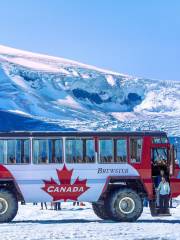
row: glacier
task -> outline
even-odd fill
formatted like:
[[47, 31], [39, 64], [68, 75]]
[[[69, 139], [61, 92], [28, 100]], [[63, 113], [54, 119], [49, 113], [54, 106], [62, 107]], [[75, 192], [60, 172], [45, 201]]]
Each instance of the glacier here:
[[171, 136], [180, 137], [180, 81], [165, 81], [136, 77], [110, 71], [62, 58], [29, 52], [16, 49], [0, 45], [0, 127], [0, 131], [17, 130], [70, 130], [68, 129], [80, 130], [164, 130]]

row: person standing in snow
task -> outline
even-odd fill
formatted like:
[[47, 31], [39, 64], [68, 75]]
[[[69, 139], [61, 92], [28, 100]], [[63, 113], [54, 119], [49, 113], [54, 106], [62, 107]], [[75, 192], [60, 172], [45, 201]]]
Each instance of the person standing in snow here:
[[47, 209], [47, 203], [45, 202], [41, 202], [41, 210], [43, 210], [43, 206], [44, 204], [46, 211]]
[[157, 191], [159, 192], [160, 204], [160, 213], [168, 213], [169, 204], [169, 200], [170, 188], [169, 183], [167, 182], [165, 177], [164, 176], [160, 179], [162, 179], [158, 187]]
[[75, 205], [80, 206], [87, 206], [82, 202], [73, 202], [73, 206], [77, 206]]
[[[156, 189], [157, 189], [162, 179], [162, 177], [166, 178], [167, 179], [165, 175], [165, 174], [164, 170], [160, 170], [160, 172], [159, 176], [156, 177], [155, 181], [155, 185]], [[160, 204], [160, 202], [159, 191], [157, 191], [156, 194], [156, 201], [158, 208]]]
[[54, 209], [54, 210], [58, 211], [61, 210], [61, 202], [55, 202]]
[[77, 201], [73, 202], [73, 206], [77, 206], [75, 205], [79, 206], [79, 202], [75, 202]]

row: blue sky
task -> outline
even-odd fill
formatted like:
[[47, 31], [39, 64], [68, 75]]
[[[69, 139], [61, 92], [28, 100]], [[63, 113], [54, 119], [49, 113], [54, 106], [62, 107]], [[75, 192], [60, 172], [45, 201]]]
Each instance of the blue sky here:
[[167, 79], [180, 80], [180, 0], [78, 0], [0, 0], [0, 44], [22, 49], [63, 57], [119, 72], [156, 79]]

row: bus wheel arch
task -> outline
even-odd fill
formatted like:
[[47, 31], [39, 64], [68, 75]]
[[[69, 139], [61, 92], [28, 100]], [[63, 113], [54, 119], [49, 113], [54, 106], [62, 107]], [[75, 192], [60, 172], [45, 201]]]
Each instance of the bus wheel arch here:
[[24, 198], [18, 186], [14, 180], [1, 180], [0, 183], [0, 190], [3, 189], [5, 189], [13, 193], [16, 197], [18, 201], [24, 202]]
[[142, 199], [146, 197], [146, 198], [148, 197], [148, 193], [143, 184], [141, 180], [139, 179], [124, 179], [120, 178], [116, 179], [111, 178], [108, 182], [104, 188], [104, 190], [101, 195], [99, 199], [100, 200], [105, 200], [112, 192], [117, 191], [120, 189], [122, 189], [126, 188], [131, 189], [137, 193]]
[[102, 203], [97, 202], [93, 202], [92, 204], [92, 208], [95, 214], [100, 218], [104, 220], [106, 220], [110, 219], [110, 216], [108, 214], [108, 210], [107, 212], [106, 206], [103, 201]]

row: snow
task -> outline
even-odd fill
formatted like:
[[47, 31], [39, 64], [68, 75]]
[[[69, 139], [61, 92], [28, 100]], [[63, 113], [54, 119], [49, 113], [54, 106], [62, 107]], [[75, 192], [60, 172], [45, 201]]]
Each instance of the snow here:
[[72, 106], [73, 108], [82, 109], [82, 108], [79, 103], [74, 100], [71, 96], [67, 96], [63, 99], [58, 99], [57, 98], [56, 103], [64, 106]]
[[[40, 61], [41, 60], [45, 59], [46, 60], [49, 62], [60, 62], [64, 64], [68, 64], [85, 68], [90, 69], [97, 71], [101, 71], [101, 72], [109, 74], [120, 75], [119, 73], [104, 69], [99, 68], [91, 65], [80, 63], [79, 62], [63, 58], [51, 56], [48, 55], [35, 53], [27, 51], [17, 49], [9, 47], [2, 45], [0, 45], [0, 55], [5, 56], [12, 57], [10, 56], [26, 57], [35, 59]], [[124, 74], [123, 74], [123, 76], [128, 76]]]
[[60, 69], [47, 65], [49, 64], [44, 64], [36, 62], [22, 58], [19, 57], [15, 58], [7, 57], [9, 58], [5, 57], [0, 57], [4, 59], [4, 60], [8, 60], [9, 62], [17, 64], [22, 66], [27, 67], [31, 69], [42, 71], [51, 72], [61, 72], [65, 74], [68, 74], [68, 71], [63, 70], [65, 69]]
[[7, 112], [17, 113], [17, 114], [29, 117], [30, 117], [32, 116], [24, 112], [17, 110], [10, 110]]
[[62, 203], [62, 211], [56, 211], [50, 210], [50, 205], [48, 210], [40, 210], [40, 206], [33, 206], [32, 204], [20, 205], [18, 213], [12, 223], [5, 223], [0, 225], [1, 240], [36, 240], [69, 239], [78, 240], [83, 239], [94, 240], [96, 239], [101, 240], [112, 240], [121, 239], [125, 240], [155, 239], [172, 240], [180, 238], [180, 232], [179, 228], [180, 220], [180, 207], [171, 209], [172, 216], [168, 217], [159, 217], [153, 218], [150, 214], [149, 209], [145, 207], [141, 216], [136, 223], [120, 223], [107, 220], [101, 220], [94, 214], [90, 204], [87, 202], [85, 207], [73, 207], [71, 203]]
[[113, 86], [117, 83], [116, 82], [113, 77], [112, 75], [107, 75], [106, 78], [108, 83], [112, 86]]
[[[102, 69], [67, 59], [40, 54], [20, 50], [7, 47], [0, 45], [0, 110], [7, 112], [14, 112], [19, 116], [23, 113], [31, 118], [59, 126], [81, 130], [102, 130], [106, 129], [107, 131], [116, 130], [154, 130], [154, 129], [166, 131], [171, 136], [180, 136], [180, 81], [161, 81], [143, 78], [139, 78]], [[0, 126], [2, 132], [5, 126]], [[9, 129], [12, 130], [22, 130], [20, 129]]]

